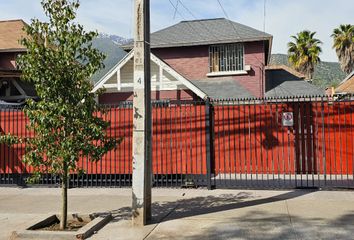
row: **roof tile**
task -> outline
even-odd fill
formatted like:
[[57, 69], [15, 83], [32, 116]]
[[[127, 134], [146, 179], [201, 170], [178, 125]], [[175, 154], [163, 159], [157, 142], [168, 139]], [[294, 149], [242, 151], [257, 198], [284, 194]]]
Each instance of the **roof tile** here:
[[[255, 29], [239, 23], [234, 22], [224, 18], [219, 18], [215, 19], [208, 19], [188, 21], [184, 21], [151, 34], [151, 48], [168, 47], [188, 46], [201, 45], [205, 45], [223, 43], [240, 42], [266, 40], [272, 38], [272, 35]], [[132, 47], [132, 44], [128, 44], [123, 48], [128, 49]]]
[[26, 24], [24, 21], [20, 20], [9, 20], [5, 21], [0, 21], [0, 51], [17, 51], [17, 50], [21, 51], [25, 50], [25, 47], [19, 43], [19, 41], [25, 34], [23, 30], [23, 28]]

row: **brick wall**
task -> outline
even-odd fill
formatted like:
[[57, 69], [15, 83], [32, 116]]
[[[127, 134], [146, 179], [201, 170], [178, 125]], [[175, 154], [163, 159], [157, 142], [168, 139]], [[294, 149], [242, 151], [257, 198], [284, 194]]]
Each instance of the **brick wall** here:
[[219, 77], [208, 77], [206, 76], [209, 71], [209, 53], [208, 46], [200, 46], [186, 47], [170, 48], [152, 49], [152, 52], [167, 63], [186, 78], [190, 80], [220, 79], [220, 78], [237, 80], [240, 84], [254, 95], [258, 97], [262, 96], [264, 92], [264, 73], [263, 66], [265, 65], [264, 56], [264, 43], [260, 41], [258, 42], [249, 42], [245, 43], [245, 65], [251, 65], [251, 71], [246, 75]]
[[18, 54], [19, 53], [0, 53], [0, 69], [15, 69], [16, 67], [16, 62], [15, 60]]

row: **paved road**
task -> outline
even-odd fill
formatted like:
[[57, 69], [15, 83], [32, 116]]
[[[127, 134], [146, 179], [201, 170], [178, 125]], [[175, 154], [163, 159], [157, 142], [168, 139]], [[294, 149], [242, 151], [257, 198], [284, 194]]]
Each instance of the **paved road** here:
[[[154, 223], [143, 228], [132, 228], [130, 220], [130, 211], [131, 193], [130, 189], [69, 189], [69, 212], [75, 213], [110, 212], [114, 215], [114, 220], [107, 225], [90, 239], [203, 239], [332, 239], [354, 239], [354, 191], [319, 191], [315, 192], [299, 190], [289, 191], [218, 190], [209, 191], [201, 189], [153, 189], [153, 211]], [[60, 205], [60, 189], [46, 188], [30, 188], [26, 189], [10, 188], [0, 188], [0, 239], [8, 239], [12, 231], [25, 228], [25, 227], [51, 213], [59, 213]]]

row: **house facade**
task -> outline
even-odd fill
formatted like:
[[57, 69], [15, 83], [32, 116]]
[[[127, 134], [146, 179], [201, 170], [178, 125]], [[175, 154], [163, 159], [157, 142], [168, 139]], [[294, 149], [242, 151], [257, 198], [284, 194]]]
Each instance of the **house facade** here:
[[17, 69], [16, 60], [19, 54], [26, 52], [26, 48], [19, 43], [20, 39], [25, 35], [23, 28], [26, 24], [23, 20], [10, 20], [8, 21], [0, 21], [0, 103], [13, 104], [20, 104], [24, 103], [25, 99], [31, 98], [35, 98], [36, 96], [33, 86], [27, 83], [20, 80], [21, 72]]
[[177, 71], [191, 81], [206, 80], [212, 81], [229, 80], [233, 80], [242, 86], [251, 93], [254, 97], [263, 97], [264, 89], [264, 66], [268, 63], [264, 53], [264, 41], [257, 41], [255, 42], [234, 43], [199, 46], [178, 47], [166, 48], [160, 48], [152, 49], [152, 52], [162, 59]]
[[[217, 19], [211, 19], [191, 21], [183, 21], [175, 25], [151, 34], [151, 51], [155, 58], [156, 58], [166, 66], [161, 73], [152, 61], [152, 99], [160, 100], [163, 99], [195, 99], [200, 98], [200, 93], [190, 86], [194, 86], [202, 92], [200, 84], [215, 84], [228, 83], [242, 89], [243, 92], [247, 92], [247, 96], [258, 97], [264, 97], [265, 67], [269, 61], [272, 36], [268, 34], [238, 23], [233, 22], [222, 18]], [[112, 85], [104, 84], [107, 91], [100, 99], [101, 103], [112, 103], [119, 99], [119, 95], [128, 100], [132, 100], [132, 91], [120, 88], [117, 92], [118, 87]], [[165, 70], [177, 72], [183, 81], [175, 81], [179, 84], [168, 83], [163, 80], [158, 88], [154, 88], [156, 80], [160, 74], [165, 79]], [[123, 73], [130, 67], [130, 78], [123, 81], [129, 81], [132, 86], [133, 81], [132, 68], [133, 66], [132, 61], [119, 70], [121, 80], [126, 79], [127, 75]], [[122, 47], [128, 52], [133, 50], [129, 44]], [[106, 79], [107, 83], [118, 82], [114, 77], [109, 80]], [[163, 86], [167, 84], [168, 88]]]
[[335, 93], [348, 94], [353, 94], [354, 92], [354, 71], [353, 71], [344, 79], [343, 80], [335, 89]]
[[[204, 99], [208, 96], [184, 77], [152, 53], [151, 56], [151, 100], [173, 99], [180, 100], [195, 99], [199, 98]], [[106, 92], [99, 97], [99, 102], [103, 104], [111, 104], [133, 100], [133, 66], [134, 52], [130, 51], [120, 62], [111, 69], [98, 81], [96, 83], [93, 90], [94, 92], [101, 88], [105, 88]]]
[[[323, 92], [320, 89], [305, 81], [303, 76], [300, 76], [289, 68], [282, 66], [277, 69], [269, 68], [273, 36], [269, 34], [223, 18], [201, 20], [183, 21], [174, 25], [151, 34], [151, 46], [152, 58], [151, 63], [152, 99], [156, 100], [171, 99], [183, 100], [200, 99], [201, 94], [207, 98], [219, 99], [228, 98], [260, 98], [279, 95], [283, 97], [284, 94], [297, 95], [305, 90], [304, 94], [317, 95]], [[111, 71], [115, 73], [101, 79], [94, 90], [105, 87], [107, 92], [98, 99], [102, 103], [115, 103], [125, 100], [132, 100], [133, 72], [133, 57], [128, 61], [123, 60]], [[122, 47], [132, 56], [133, 45], [129, 44]], [[180, 76], [172, 80], [167, 74], [172, 71]], [[289, 87], [288, 91], [280, 91], [284, 86]], [[158, 66], [157, 62], [162, 63], [163, 67]]]
[[213, 82], [224, 81], [234, 81], [236, 85], [240, 85], [254, 97], [264, 97], [264, 76], [265, 66], [269, 63], [272, 41], [272, 35], [235, 22], [222, 18], [210, 19], [188, 21], [183, 21], [175, 25], [151, 34], [152, 52], [168, 64], [187, 79], [198, 84], [198, 81], [209, 81]]

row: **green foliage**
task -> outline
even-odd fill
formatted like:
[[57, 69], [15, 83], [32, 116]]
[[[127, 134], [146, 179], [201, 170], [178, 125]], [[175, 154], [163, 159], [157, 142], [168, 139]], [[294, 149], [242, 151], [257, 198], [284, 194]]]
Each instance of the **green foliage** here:
[[295, 70], [300, 72], [304, 74], [308, 79], [312, 79], [315, 67], [320, 61], [319, 55], [323, 51], [319, 45], [323, 43], [318, 39], [314, 38], [315, 33], [317, 32], [313, 32], [306, 30], [299, 33], [295, 36], [291, 36], [294, 41], [288, 43], [288, 58], [289, 62]]
[[86, 156], [89, 160], [98, 161], [108, 151], [114, 148], [120, 140], [107, 137], [105, 131], [110, 124], [103, 120], [98, 113], [101, 110], [95, 101], [97, 94], [91, 93], [92, 87], [89, 78], [98, 70], [103, 67], [104, 55], [92, 47], [92, 39], [98, 35], [94, 32], [85, 32], [82, 26], [73, 22], [79, 5], [78, 1], [62, 0], [43, 0], [42, 5], [49, 22], [42, 22], [36, 19], [31, 20], [31, 24], [25, 28], [28, 38], [22, 39], [22, 43], [29, 51], [18, 58], [18, 65], [22, 72], [23, 79], [33, 83], [40, 99], [37, 103], [31, 99], [25, 108], [25, 113], [29, 120], [28, 128], [34, 132], [34, 137], [27, 140], [27, 150], [23, 161], [35, 168], [34, 178], [38, 177], [42, 169], [46, 169], [50, 172], [66, 178], [70, 172], [82, 172], [77, 163], [80, 157]]
[[348, 24], [344, 25], [341, 25], [333, 30], [333, 34], [330, 36], [333, 38], [334, 44], [333, 42], [333, 47], [336, 51], [342, 70], [348, 74], [352, 72], [354, 69], [354, 25]]
[[[346, 74], [342, 71], [338, 62], [329, 62], [321, 61], [320, 63], [315, 66], [315, 70], [313, 76], [313, 84], [323, 89], [327, 87], [333, 86], [336, 87], [346, 76]], [[284, 65], [291, 66], [289, 62], [288, 63], [288, 59], [287, 55], [283, 54], [272, 54], [270, 64], [273, 65]]]
[[2, 143], [10, 146], [16, 144], [21, 143], [22, 141], [22, 139], [16, 136], [14, 136], [10, 134], [2, 135], [0, 131], [0, 143]]

